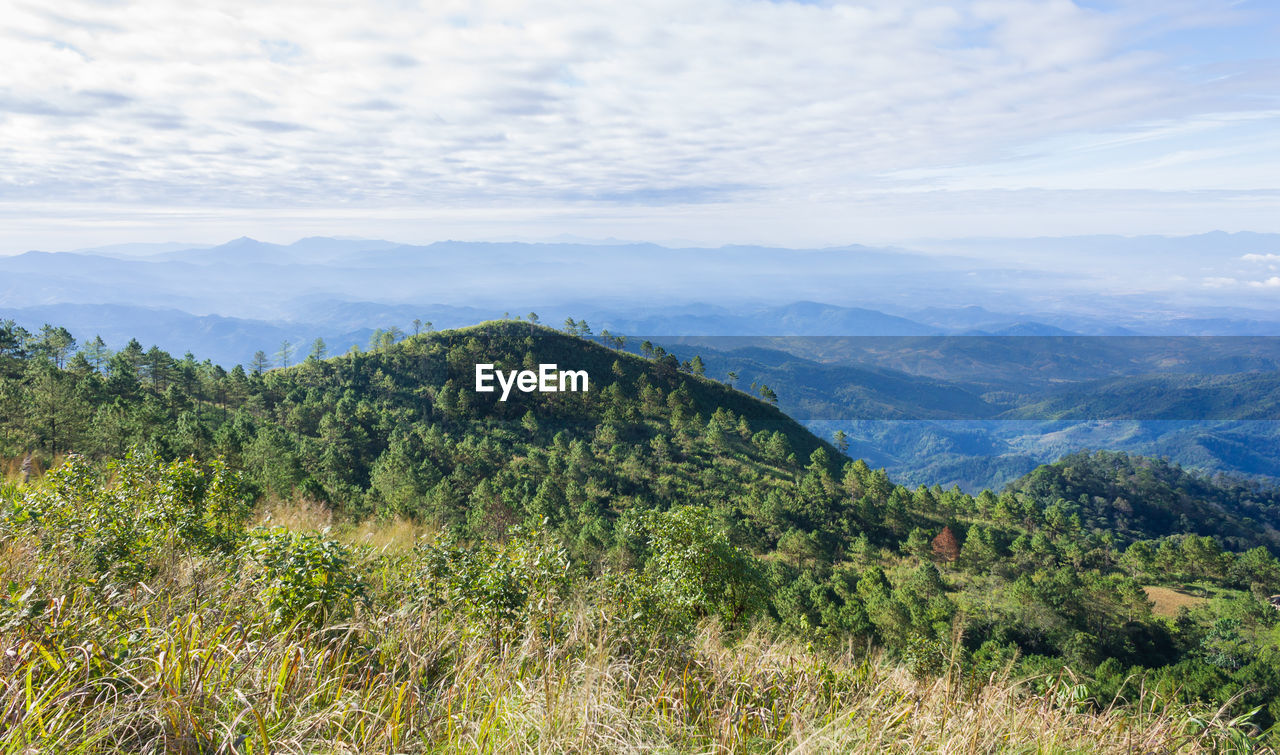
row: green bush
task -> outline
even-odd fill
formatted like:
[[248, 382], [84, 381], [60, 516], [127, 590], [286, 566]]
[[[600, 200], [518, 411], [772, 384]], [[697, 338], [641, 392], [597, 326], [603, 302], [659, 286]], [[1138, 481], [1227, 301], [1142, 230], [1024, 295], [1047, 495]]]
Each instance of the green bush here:
[[260, 598], [271, 613], [277, 626], [297, 622], [319, 625], [351, 616], [366, 592], [364, 585], [352, 567], [350, 554], [344, 546], [321, 535], [291, 532], [283, 528], [259, 529], [252, 531], [244, 547], [244, 555], [251, 568], [251, 579], [258, 586]]
[[86, 557], [97, 572], [112, 572], [118, 580], [133, 581], [144, 579], [154, 570], [156, 557], [163, 549], [174, 546], [200, 553], [231, 553], [242, 539], [251, 504], [237, 476], [218, 459], [203, 465], [191, 460], [165, 462], [152, 454], [134, 451], [121, 460], [102, 463], [73, 455], [19, 495], [10, 495], [2, 516], [8, 530], [33, 532], [47, 549], [73, 553]]
[[726, 626], [733, 627], [763, 605], [765, 598], [765, 579], [758, 562], [753, 556], [731, 543], [725, 530], [717, 524], [710, 509], [697, 506], [680, 506], [665, 512], [650, 511], [626, 521], [624, 536], [635, 542], [642, 542], [645, 548], [644, 571], [660, 597], [662, 608], [679, 623], [692, 621], [705, 616], [717, 616]]
[[611, 637], [618, 646], [636, 655], [660, 648], [677, 646], [691, 637], [694, 626], [684, 615], [673, 615], [663, 595], [648, 575], [642, 572], [627, 571], [607, 571], [591, 582], [591, 586], [601, 632]]
[[531, 622], [544, 634], [555, 632], [564, 613], [564, 597], [569, 586], [569, 562], [564, 549], [545, 540], [538, 534], [518, 534], [502, 545], [484, 541], [470, 546], [461, 544], [450, 536], [438, 536], [417, 546], [413, 557], [418, 596], [426, 605], [467, 617], [480, 630], [494, 633], [495, 637], [509, 634], [523, 623]]
[[917, 635], [909, 638], [900, 652], [903, 663], [913, 677], [919, 680], [932, 679], [941, 676], [947, 668], [950, 661], [951, 645], [937, 639]]

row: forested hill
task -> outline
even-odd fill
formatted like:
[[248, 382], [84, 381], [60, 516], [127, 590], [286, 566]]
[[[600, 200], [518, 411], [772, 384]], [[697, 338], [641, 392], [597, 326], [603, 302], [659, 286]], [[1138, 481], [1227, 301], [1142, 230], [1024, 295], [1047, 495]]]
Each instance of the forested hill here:
[[[1215, 703], [1266, 728], [1280, 718], [1280, 615], [1266, 603], [1280, 588], [1275, 493], [1222, 480], [1195, 478], [1168, 464], [1105, 454], [1072, 457], [1031, 474], [999, 494], [894, 485], [885, 472], [848, 459], [765, 402], [700, 375], [701, 359], [682, 361], [646, 343], [641, 357], [623, 352], [613, 337], [559, 332], [526, 322], [505, 321], [417, 336], [368, 352], [326, 358], [319, 345], [303, 364], [274, 370], [231, 370], [134, 344], [113, 354], [94, 343], [80, 349], [57, 327], [32, 334], [0, 321], [0, 455], [10, 460], [8, 502], [0, 506], [0, 525], [92, 549], [94, 573], [146, 566], [120, 560], [138, 544], [112, 545], [125, 534], [147, 545], [155, 506], [172, 505], [171, 495], [117, 505], [107, 525], [82, 518], [85, 501], [117, 499], [76, 488], [135, 468], [162, 477], [165, 460], [196, 457], [173, 468], [183, 476], [221, 456], [260, 501], [320, 500], [350, 521], [404, 517], [476, 544], [518, 541], [533, 526], [564, 550], [587, 592], [650, 602], [625, 615], [652, 615], [660, 628], [711, 616], [740, 628], [746, 619], [816, 642], [879, 647], [926, 675], [957, 662], [983, 679], [1010, 670], [1031, 679], [1085, 673], [1099, 701], [1137, 698], [1143, 688], [1160, 689], [1167, 698]], [[587, 392], [475, 393], [476, 363], [510, 370], [548, 364], [589, 374]], [[92, 473], [92, 461], [78, 460], [24, 487], [15, 461], [32, 449], [43, 466], [70, 452], [112, 460], [140, 446], [128, 462]]]
[[1122, 452], [1075, 452], [1054, 463], [1041, 466], [1009, 485], [1008, 490], [1016, 495], [1046, 502], [1062, 501], [1072, 506], [1087, 529], [1112, 531], [1122, 542], [1186, 533], [1216, 536], [1227, 548], [1242, 549], [1263, 543], [1275, 549], [1280, 545], [1280, 489], [1254, 481], [1221, 475], [1212, 477], [1194, 474], [1164, 460], [1131, 456]]
[[[515, 522], [547, 519], [570, 537], [592, 540], [589, 550], [608, 548], [614, 521], [629, 509], [662, 509], [682, 502], [707, 505], [758, 551], [769, 552], [782, 543], [837, 559], [857, 534], [892, 542], [917, 525], [934, 532], [947, 522], [960, 531], [969, 518], [1035, 530], [1031, 523], [1049, 516], [1075, 533], [1111, 533], [1119, 543], [1183, 534], [1212, 535], [1231, 550], [1278, 545], [1280, 493], [1254, 484], [1194, 476], [1171, 464], [1118, 454], [1075, 454], [1013, 482], [1004, 494], [973, 497], [938, 488], [907, 490], [860, 463], [849, 468], [839, 452], [766, 402], [701, 375], [701, 359], [684, 361], [646, 344], [644, 357], [626, 352], [614, 336], [585, 337], [521, 321], [495, 321], [467, 328], [422, 334], [369, 351], [327, 358], [320, 343], [302, 364], [280, 369], [231, 370], [136, 344], [113, 354], [97, 343], [77, 348], [64, 329], [48, 327], [34, 334], [0, 321], [0, 457], [17, 458], [32, 450], [46, 460], [69, 451], [112, 459], [139, 445], [168, 458], [222, 456], [246, 474], [258, 493], [285, 499], [299, 494], [327, 503], [355, 518], [375, 513], [433, 519], [489, 536]], [[589, 373], [588, 392], [477, 394], [473, 386], [478, 362], [509, 370], [548, 364]]]
[[[220, 455], [246, 472], [261, 493], [287, 498], [297, 491], [359, 516], [376, 512], [467, 525], [478, 535], [520, 521], [545, 519], [601, 547], [612, 518], [630, 507], [664, 507], [675, 502], [723, 506], [725, 501], [750, 502], [782, 490], [790, 497], [812, 459], [828, 481], [839, 471], [836, 451], [767, 403], [693, 373], [698, 368], [655, 350], [647, 359], [538, 325], [503, 321], [412, 337], [376, 351], [310, 359], [294, 367], [264, 371], [230, 370], [134, 345], [108, 356], [66, 346], [52, 329], [39, 335], [11, 333], [0, 367], [4, 372], [3, 454], [11, 458], [33, 449], [49, 455], [70, 451], [112, 458], [139, 444], [168, 457]], [[491, 363], [500, 369], [536, 368], [542, 362], [589, 373], [589, 391], [550, 393], [476, 393], [475, 364]]]
[[[672, 358], [644, 359], [544, 327], [497, 321], [470, 328], [414, 337], [378, 352], [348, 355], [246, 378], [254, 394], [208, 441], [253, 473], [265, 489], [284, 496], [297, 487], [359, 513], [385, 511], [452, 522], [548, 518], [555, 524], [576, 520], [574, 531], [597, 532], [603, 520], [638, 503], [646, 509], [673, 501], [704, 504], [792, 483], [812, 454], [825, 444], [773, 407], [724, 385], [684, 372]], [[540, 363], [589, 373], [587, 392], [528, 393], [475, 392], [475, 364], [492, 363], [499, 369], [536, 369]], [[822, 467], [834, 465], [834, 449], [827, 449]]]

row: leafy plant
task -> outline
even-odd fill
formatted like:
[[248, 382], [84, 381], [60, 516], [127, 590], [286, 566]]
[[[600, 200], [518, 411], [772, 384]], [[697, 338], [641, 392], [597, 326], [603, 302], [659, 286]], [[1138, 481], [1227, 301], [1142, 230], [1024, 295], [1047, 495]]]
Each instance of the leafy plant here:
[[141, 580], [153, 571], [155, 558], [165, 547], [176, 546], [202, 553], [232, 552], [242, 538], [250, 504], [237, 476], [220, 459], [201, 465], [193, 460], [165, 462], [154, 455], [136, 449], [120, 460], [104, 463], [73, 455], [20, 495], [12, 498], [3, 516], [10, 527], [34, 532], [46, 548], [70, 551], [84, 556], [99, 573], [109, 571], [127, 582]]
[[564, 610], [563, 599], [569, 584], [569, 561], [563, 548], [547, 541], [539, 533], [518, 533], [501, 546], [487, 541], [465, 546], [451, 536], [441, 535], [417, 545], [413, 558], [419, 597], [429, 605], [466, 616], [495, 636], [511, 632], [522, 623], [532, 620], [544, 635], [554, 632]]
[[283, 528], [267, 529], [259, 528], [251, 532], [244, 548], [247, 561], [254, 567], [250, 578], [258, 586], [260, 599], [268, 609], [277, 625], [300, 622], [318, 625], [351, 616], [365, 595], [365, 585], [352, 568], [350, 553], [344, 546], [321, 535], [292, 532]]
[[651, 511], [629, 520], [630, 537], [643, 542], [647, 553], [644, 569], [659, 596], [663, 609], [680, 621], [690, 621], [703, 616], [717, 616], [728, 626], [733, 626], [764, 604], [764, 576], [755, 558], [730, 542], [726, 531], [715, 523], [712, 510], [687, 504], [664, 512]]

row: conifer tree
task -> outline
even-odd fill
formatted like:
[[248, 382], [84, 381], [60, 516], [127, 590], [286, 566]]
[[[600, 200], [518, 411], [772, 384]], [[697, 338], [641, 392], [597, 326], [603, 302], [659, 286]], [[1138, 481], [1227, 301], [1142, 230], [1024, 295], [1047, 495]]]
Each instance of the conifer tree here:
[[946, 563], [954, 562], [960, 554], [960, 546], [954, 534], [949, 526], [944, 526], [941, 532], [934, 539], [932, 543], [932, 548], [935, 558]]

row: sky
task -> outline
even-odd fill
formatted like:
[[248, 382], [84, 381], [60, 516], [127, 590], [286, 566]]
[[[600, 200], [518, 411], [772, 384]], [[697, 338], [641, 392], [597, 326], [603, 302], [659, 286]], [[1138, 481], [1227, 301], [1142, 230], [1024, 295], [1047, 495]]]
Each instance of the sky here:
[[311, 235], [378, 237], [407, 241], [607, 237], [706, 244], [757, 243], [793, 246], [904, 242], [915, 238], [1280, 231], [1280, 2], [1239, 0], [1022, 0], [815, 2], [640, 0], [621, 3], [515, 0], [173, 2], [169, 0], [0, 0], [0, 253], [132, 242], [218, 243], [243, 234], [280, 243]]

